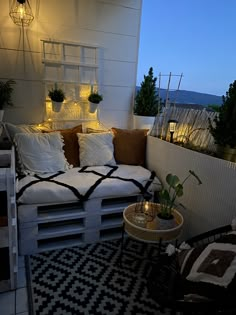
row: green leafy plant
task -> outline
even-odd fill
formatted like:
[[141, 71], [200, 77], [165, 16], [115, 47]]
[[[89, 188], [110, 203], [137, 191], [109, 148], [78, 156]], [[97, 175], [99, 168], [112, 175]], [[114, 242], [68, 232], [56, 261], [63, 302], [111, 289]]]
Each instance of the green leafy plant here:
[[88, 101], [90, 101], [92, 103], [98, 104], [103, 100], [103, 96], [97, 92], [91, 92], [89, 96], [88, 97]]
[[232, 148], [236, 148], [236, 80], [230, 84], [229, 89], [226, 93], [226, 96], [222, 96], [223, 104], [219, 108], [219, 114], [213, 119], [213, 123], [209, 118], [209, 130], [212, 135], [214, 139], [216, 144], [223, 146], [228, 146]]
[[66, 97], [65, 98], [65, 94], [63, 90], [57, 87], [57, 84], [55, 84], [55, 87], [48, 91], [48, 96], [50, 97], [52, 101], [59, 102], [63, 102]]
[[210, 104], [206, 107], [209, 109], [215, 112], [219, 112], [220, 108], [220, 106], [218, 105], [212, 104]]
[[160, 204], [160, 210], [159, 217], [164, 218], [162, 219], [167, 219], [171, 218], [172, 214], [172, 209], [175, 203], [176, 198], [179, 197], [183, 196], [184, 192], [184, 185], [187, 180], [192, 176], [196, 179], [199, 185], [203, 183], [201, 181], [199, 178], [195, 173], [194, 171], [190, 170], [189, 169], [189, 173], [183, 181], [181, 182], [178, 176], [174, 175], [170, 173], [166, 176], [166, 183], [168, 184], [168, 188], [163, 188], [159, 194]]
[[5, 106], [13, 106], [12, 100], [11, 98], [13, 90], [13, 86], [16, 82], [14, 80], [10, 79], [5, 82], [1, 81], [0, 82], [0, 107], [1, 111]]
[[151, 66], [149, 70], [147, 77], [146, 75], [144, 75], [144, 79], [139, 90], [138, 90], [136, 95], [135, 98], [135, 103], [133, 111], [135, 115], [144, 116], [156, 116], [159, 110], [159, 106], [160, 100], [157, 93], [156, 84], [157, 79], [153, 74], [153, 69]]

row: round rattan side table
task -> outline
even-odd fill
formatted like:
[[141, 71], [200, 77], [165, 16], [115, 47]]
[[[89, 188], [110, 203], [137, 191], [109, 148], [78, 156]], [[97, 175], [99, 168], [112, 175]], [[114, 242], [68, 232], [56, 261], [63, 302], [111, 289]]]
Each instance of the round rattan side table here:
[[160, 205], [156, 203], [150, 203], [151, 207], [155, 212], [155, 218], [150, 222], [146, 222], [145, 227], [143, 224], [142, 226], [137, 224], [135, 219], [137, 203], [134, 203], [125, 208], [123, 213], [124, 227], [124, 231], [130, 236], [136, 239], [141, 241], [152, 242], [157, 242], [161, 239], [163, 241], [172, 241], [177, 239], [181, 233], [184, 221], [183, 217], [177, 210], [173, 209], [172, 213], [174, 217], [175, 221], [175, 227], [168, 229], [159, 229], [159, 224], [157, 214], [158, 214]]
[[[174, 217], [175, 225], [173, 228], [167, 229], [159, 229], [159, 223], [157, 215], [158, 214], [160, 205], [156, 203], [149, 203], [149, 209], [152, 209], [152, 213], [154, 210], [154, 219], [145, 221], [141, 223], [141, 218], [140, 213], [136, 213], [137, 207], [141, 204], [134, 203], [125, 208], [123, 212], [123, 225], [121, 243], [120, 260], [120, 264], [122, 259], [124, 246], [124, 237], [125, 231], [128, 236], [142, 242], [153, 243], [158, 244], [158, 248], [159, 254], [161, 254], [162, 248], [162, 244], [172, 242], [177, 240], [181, 233], [183, 227], [184, 219], [182, 215], [178, 211], [174, 209], [172, 211]], [[144, 216], [149, 214], [145, 211]], [[138, 215], [139, 220], [136, 219]]]

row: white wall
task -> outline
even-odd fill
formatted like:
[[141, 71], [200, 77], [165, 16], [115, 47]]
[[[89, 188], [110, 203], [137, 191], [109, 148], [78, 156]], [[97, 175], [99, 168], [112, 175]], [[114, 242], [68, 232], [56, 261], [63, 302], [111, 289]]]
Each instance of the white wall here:
[[101, 89], [104, 99], [101, 105], [100, 119], [106, 127], [116, 126], [122, 128], [131, 127], [130, 120], [132, 112], [133, 95], [136, 83], [136, 78], [141, 10], [142, 0], [48, 0], [29, 0], [35, 18], [31, 25], [23, 30], [12, 22], [9, 16], [9, 7], [12, 0], [0, 0], [0, 80], [12, 78], [17, 81], [13, 97], [15, 106], [6, 110], [4, 120], [16, 123], [38, 123], [42, 121], [44, 116], [44, 103], [43, 66], [41, 62], [41, 44], [40, 39], [47, 38], [96, 44], [101, 47], [100, 61], [101, 67]]
[[147, 151], [147, 162], [149, 170], [154, 170], [163, 183], [165, 183], [165, 178], [168, 173], [176, 174], [181, 179], [185, 178], [189, 170], [193, 170], [201, 179], [203, 185], [196, 185], [196, 181], [192, 177], [184, 186], [184, 195], [178, 201], [184, 205], [185, 209], [181, 207], [179, 209], [184, 217], [184, 230], [183, 237], [187, 238], [223, 225], [231, 224], [233, 218], [236, 217], [236, 196], [235, 192], [236, 182], [236, 163], [234, 163], [187, 149], [160, 139], [156, 137], [148, 136]]

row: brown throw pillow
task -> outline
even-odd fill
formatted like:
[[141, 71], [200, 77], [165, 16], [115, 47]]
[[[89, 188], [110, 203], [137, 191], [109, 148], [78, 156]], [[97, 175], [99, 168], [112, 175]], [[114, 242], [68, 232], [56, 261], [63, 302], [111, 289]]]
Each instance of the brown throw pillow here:
[[49, 132], [60, 132], [64, 139], [64, 145], [63, 149], [64, 149], [65, 156], [69, 164], [73, 165], [73, 167], [77, 167], [80, 165], [79, 158], [79, 147], [77, 133], [82, 133], [82, 125], [79, 125], [69, 129], [54, 130]]
[[146, 145], [147, 135], [148, 129], [134, 129], [132, 130], [115, 128], [111, 128], [114, 135], [113, 144], [114, 142], [114, 154], [116, 162], [122, 164], [134, 165], [138, 165], [145, 166], [146, 150]]

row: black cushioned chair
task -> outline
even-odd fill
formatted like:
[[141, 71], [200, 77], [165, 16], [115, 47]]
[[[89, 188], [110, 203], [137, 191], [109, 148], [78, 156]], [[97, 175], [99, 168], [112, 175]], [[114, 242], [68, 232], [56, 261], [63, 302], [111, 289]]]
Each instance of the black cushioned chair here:
[[[170, 256], [165, 254], [159, 256], [157, 263], [153, 265], [147, 284], [150, 295], [164, 310], [169, 309], [171, 314], [177, 314], [177, 312], [188, 315], [193, 314], [204, 314], [208, 315], [219, 314], [236, 315], [236, 294], [235, 298], [225, 295], [223, 295], [216, 299], [206, 299], [206, 300], [194, 298], [190, 299], [191, 298], [186, 299], [186, 281], [184, 277], [180, 273], [179, 259], [177, 254]], [[224, 238], [227, 233], [231, 231], [231, 225], [227, 225], [196, 236], [186, 241], [191, 247], [195, 247], [206, 246], [211, 243], [219, 241]], [[233, 279], [236, 281], [236, 275]]]

